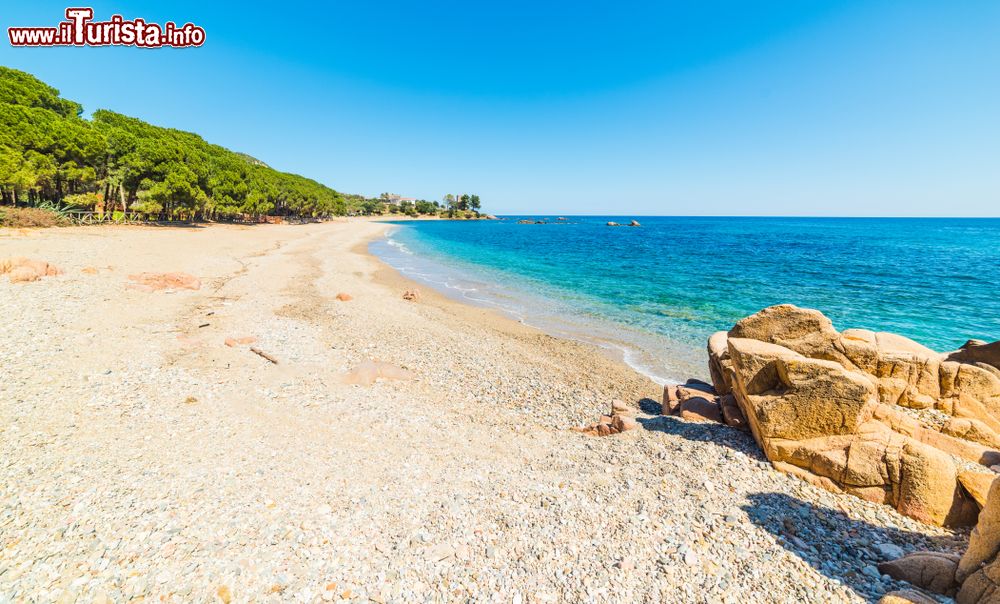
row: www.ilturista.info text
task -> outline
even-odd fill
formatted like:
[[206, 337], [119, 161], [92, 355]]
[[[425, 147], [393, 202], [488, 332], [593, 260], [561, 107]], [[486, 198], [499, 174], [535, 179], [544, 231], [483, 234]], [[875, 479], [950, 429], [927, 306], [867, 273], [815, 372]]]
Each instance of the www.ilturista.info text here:
[[127, 20], [120, 15], [114, 15], [107, 21], [93, 21], [93, 8], [67, 8], [66, 19], [54, 27], [8, 27], [11, 46], [101, 46], [118, 45], [150, 48], [167, 47], [194, 47], [203, 45], [206, 37], [204, 29], [191, 23], [180, 26], [168, 21], [162, 26], [156, 23], [149, 23], [140, 18]]

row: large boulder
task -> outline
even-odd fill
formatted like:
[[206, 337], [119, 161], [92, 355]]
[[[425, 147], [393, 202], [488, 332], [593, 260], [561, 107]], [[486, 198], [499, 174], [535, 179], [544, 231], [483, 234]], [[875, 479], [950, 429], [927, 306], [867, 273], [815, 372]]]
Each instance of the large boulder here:
[[[1000, 462], [1000, 370], [990, 363], [996, 361], [993, 345], [972, 343], [952, 355], [941, 354], [901, 335], [857, 329], [838, 332], [827, 317], [815, 310], [780, 304], [740, 320], [730, 331], [713, 334], [708, 343], [710, 373], [717, 392], [731, 395], [758, 443], [775, 467], [822, 487], [893, 506], [902, 513], [932, 524], [972, 524], [979, 507], [959, 483], [955, 457], [989, 466]], [[951, 421], [925, 423], [915, 410], [933, 409], [953, 415]]]
[[770, 307], [738, 321], [728, 334], [730, 338], [750, 339], [779, 345], [807, 357], [832, 360], [840, 362], [844, 360], [844, 355], [833, 347], [840, 336], [829, 319], [817, 310], [804, 309], [788, 304]]
[[958, 567], [959, 556], [935, 552], [916, 552], [892, 561], [878, 564], [878, 570], [882, 573], [898, 580], [905, 581], [933, 592], [945, 595], [953, 595], [958, 585], [956, 581], [956, 571]]
[[919, 592], [914, 590], [898, 590], [887, 593], [879, 600], [878, 604], [938, 604], [937, 600]]
[[728, 334], [722, 330], [715, 333], [708, 339], [709, 371], [715, 391], [720, 395], [725, 395], [731, 393], [731, 381], [732, 367], [728, 347]]
[[971, 342], [960, 350], [950, 354], [947, 360], [963, 363], [967, 363], [976, 364], [981, 363], [1000, 370], [1000, 340], [992, 343], [985, 343]]
[[983, 570], [985, 566], [994, 564], [1000, 549], [1000, 481], [994, 481], [989, 490], [986, 503], [979, 515], [978, 523], [969, 536], [969, 545], [959, 564], [956, 576], [959, 582], [963, 582], [972, 575]]
[[775, 438], [798, 440], [831, 435], [855, 433], [860, 425], [871, 418], [876, 404], [873, 384], [861, 374], [848, 371], [835, 362], [809, 358], [782, 346], [761, 341], [729, 336], [729, 352], [734, 370], [734, 394], [750, 424], [752, 431], [766, 452], [768, 439]]
[[958, 438], [982, 444], [993, 449], [1000, 449], [1000, 435], [992, 428], [982, 420], [973, 418], [953, 417], [944, 424], [941, 431], [945, 434]]
[[998, 474], [991, 471], [985, 472], [977, 472], [966, 470], [960, 472], [958, 476], [959, 483], [980, 508], [985, 507], [990, 489]]
[[978, 523], [970, 535], [968, 548], [959, 563], [956, 572], [956, 579], [961, 585], [955, 600], [960, 604], [991, 604], [1000, 603], [1000, 561], [997, 556], [1000, 551], [1000, 481], [994, 481], [990, 487], [986, 504], [980, 514]]

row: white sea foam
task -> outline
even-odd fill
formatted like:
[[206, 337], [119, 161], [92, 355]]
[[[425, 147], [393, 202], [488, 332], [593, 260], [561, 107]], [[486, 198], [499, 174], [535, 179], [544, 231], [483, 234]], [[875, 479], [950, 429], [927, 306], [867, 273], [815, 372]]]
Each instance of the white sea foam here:
[[413, 252], [403, 243], [391, 238], [387, 238], [387, 244], [396, 248], [401, 252], [409, 255], [413, 255]]

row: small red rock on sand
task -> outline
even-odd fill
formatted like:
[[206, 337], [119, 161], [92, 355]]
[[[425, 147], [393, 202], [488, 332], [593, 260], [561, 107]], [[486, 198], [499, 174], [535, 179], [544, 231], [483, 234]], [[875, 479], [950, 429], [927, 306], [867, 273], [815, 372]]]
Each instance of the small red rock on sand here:
[[375, 382], [378, 378], [396, 380], [410, 380], [415, 378], [414, 374], [408, 370], [402, 368], [392, 364], [378, 361], [364, 361], [352, 370], [343, 375], [343, 379], [345, 383], [369, 386]]
[[84, 267], [81, 271], [82, 273], [90, 275], [98, 274], [99, 270], [99, 269], [95, 267], [91, 267], [87, 266], [89, 267]]
[[0, 260], [0, 275], [6, 274], [11, 283], [26, 282], [36, 281], [41, 278], [47, 276], [55, 276], [63, 273], [63, 271], [57, 267], [44, 261], [32, 260], [22, 257], [17, 257], [13, 258]]
[[421, 295], [418, 289], [412, 290], [407, 290], [403, 292], [402, 299], [409, 301], [416, 301], [420, 299]]
[[189, 274], [177, 272], [171, 273], [157, 273], [146, 272], [127, 276], [132, 283], [127, 284], [126, 288], [149, 292], [167, 289], [182, 289], [197, 290], [201, 288], [201, 283], [199, 279]]
[[336, 295], [336, 299], [340, 301], [345, 301], [343, 302], [349, 301], [353, 299], [353, 298], [354, 297], [347, 293], [341, 292]]
[[255, 343], [257, 340], [257, 338], [253, 336], [244, 336], [246, 337], [234, 338], [230, 337], [225, 339], [225, 345], [229, 347], [235, 347], [239, 345], [246, 345]]
[[572, 428], [572, 430], [577, 431], [590, 436], [607, 436], [635, 429], [640, 426], [634, 417], [635, 411], [626, 405], [623, 401], [616, 400], [612, 402], [611, 415], [602, 415], [596, 424], [579, 428]]

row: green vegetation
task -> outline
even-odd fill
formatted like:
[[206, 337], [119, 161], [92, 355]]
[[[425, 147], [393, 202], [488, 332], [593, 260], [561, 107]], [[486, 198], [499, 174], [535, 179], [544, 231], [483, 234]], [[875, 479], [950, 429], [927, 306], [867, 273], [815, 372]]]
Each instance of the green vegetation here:
[[0, 67], [0, 203], [37, 206], [47, 201], [82, 209], [146, 213], [162, 218], [253, 218], [271, 214], [317, 217], [348, 213], [349, 197], [303, 176], [278, 172], [258, 160], [208, 143], [195, 134], [156, 126], [106, 110], [96, 111], [91, 120], [81, 118], [82, 106], [60, 97], [58, 91], [24, 72]]
[[[97, 110], [90, 120], [83, 118], [80, 104], [60, 97], [58, 91], [27, 73], [0, 66], [0, 205], [42, 207], [64, 216], [66, 209], [145, 214], [155, 219], [224, 219], [255, 220], [267, 215], [311, 217], [397, 213], [413, 216], [440, 214], [440, 204], [423, 200], [400, 202], [398, 196], [383, 195], [379, 200], [339, 192], [308, 178], [278, 171], [258, 159], [207, 142], [195, 134], [157, 126], [107, 110]], [[463, 195], [454, 207], [448, 203], [448, 217], [478, 215], [479, 196]]]
[[447, 217], [452, 218], [456, 217], [463, 218], [480, 218], [481, 201], [478, 195], [463, 194], [459, 196], [448, 194], [444, 196], [444, 201], [447, 208]]

